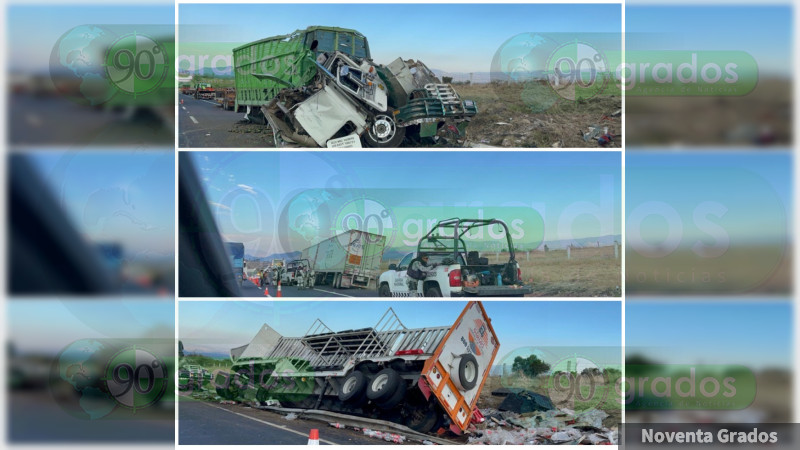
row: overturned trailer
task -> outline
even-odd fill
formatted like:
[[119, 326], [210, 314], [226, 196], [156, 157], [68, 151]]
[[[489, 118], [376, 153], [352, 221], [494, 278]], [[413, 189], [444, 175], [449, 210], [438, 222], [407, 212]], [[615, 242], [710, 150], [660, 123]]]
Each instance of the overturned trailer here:
[[286, 141], [309, 147], [351, 147], [363, 144], [373, 147], [397, 147], [407, 140], [411, 145], [445, 135], [463, 139], [467, 123], [478, 111], [473, 100], [462, 100], [450, 84], [443, 83], [420, 61], [397, 59], [386, 66], [372, 62], [366, 37], [355, 30], [331, 27], [315, 26], [286, 35], [271, 37], [233, 49], [236, 90], [236, 107], [247, 106], [247, 120], [270, 125], [277, 146]]
[[469, 302], [453, 325], [410, 329], [404, 326], [390, 307], [374, 327], [334, 332], [318, 318], [302, 337], [284, 337], [265, 324], [249, 344], [231, 350], [233, 365], [230, 373], [219, 372], [214, 381], [218, 395], [226, 399], [259, 402], [277, 400], [285, 407], [326, 410], [401, 423], [417, 431], [428, 432], [446, 428], [459, 435], [469, 427], [479, 396], [500, 346], [485, 310], [480, 302]]

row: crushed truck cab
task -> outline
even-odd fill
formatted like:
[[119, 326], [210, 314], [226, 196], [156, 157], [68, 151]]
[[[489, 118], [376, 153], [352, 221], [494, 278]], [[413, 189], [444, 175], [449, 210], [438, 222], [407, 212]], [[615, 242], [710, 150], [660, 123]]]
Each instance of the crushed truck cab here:
[[461, 99], [451, 84], [444, 83], [422, 62], [399, 58], [385, 66], [372, 61], [367, 38], [356, 30], [332, 27], [315, 26], [286, 35], [270, 37], [233, 49], [237, 111], [240, 105], [247, 107], [246, 118], [253, 122], [270, 125], [276, 145], [288, 142], [307, 147], [349, 147], [365, 145], [372, 147], [397, 147], [407, 141], [413, 144], [441, 138], [444, 134], [463, 140], [467, 124], [478, 111], [474, 101]]
[[[418, 244], [417, 251], [407, 254], [396, 264], [391, 264], [388, 271], [382, 273], [379, 279], [379, 297], [454, 297], [465, 296], [488, 297], [517, 297], [532, 293], [532, 287], [524, 284], [521, 279], [521, 269], [515, 258], [514, 246], [507, 226], [503, 221], [495, 219], [462, 219], [454, 218], [438, 222]], [[477, 251], [469, 251], [463, 238], [474, 228], [498, 225], [503, 229], [509, 254], [509, 260], [499, 264], [489, 264], [488, 258], [480, 257]], [[423, 253], [429, 256], [427, 275], [424, 280], [409, 280], [408, 270], [412, 263]]]

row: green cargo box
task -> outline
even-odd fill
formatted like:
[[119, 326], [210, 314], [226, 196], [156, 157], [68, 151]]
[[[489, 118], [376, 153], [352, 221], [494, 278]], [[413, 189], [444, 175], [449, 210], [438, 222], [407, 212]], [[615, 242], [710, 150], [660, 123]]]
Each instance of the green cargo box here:
[[[312, 81], [317, 72], [315, 58], [319, 53], [337, 50], [359, 58], [369, 58], [369, 48], [365, 37], [355, 30], [340, 28], [315, 26], [289, 34], [267, 38], [235, 48], [233, 54], [237, 105], [261, 106], [267, 103], [282, 89], [289, 87], [300, 87]], [[312, 51], [313, 41], [318, 42]]]

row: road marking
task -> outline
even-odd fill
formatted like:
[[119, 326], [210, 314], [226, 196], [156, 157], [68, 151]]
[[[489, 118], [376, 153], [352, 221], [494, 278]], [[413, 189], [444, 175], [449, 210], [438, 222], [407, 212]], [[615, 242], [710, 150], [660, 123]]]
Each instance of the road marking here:
[[328, 293], [345, 297], [355, 297], [335, 292], [325, 290], [321, 289], [314, 288], [313, 290], [317, 291], [322, 292]]
[[190, 115], [191, 116], [189, 116], [192, 121], [196, 124], [199, 124], [198, 120], [194, 118], [194, 117]]
[[218, 104], [216, 102], [207, 100], [201, 100], [203, 101], [211, 104], [217, 106]]
[[[284, 430], [303, 437], [308, 438], [306, 434], [289, 428], [283, 425], [276, 424], [263, 420], [259, 419], [240, 413], [224, 408], [206, 403], [202, 403], [202, 404], [225, 411], [257, 422], [280, 429]], [[323, 442], [330, 445], [340, 445], [338, 443], [319, 438], [320, 442]]]
[[186, 107], [185, 106], [181, 106], [182, 109], [185, 110], [186, 110]]

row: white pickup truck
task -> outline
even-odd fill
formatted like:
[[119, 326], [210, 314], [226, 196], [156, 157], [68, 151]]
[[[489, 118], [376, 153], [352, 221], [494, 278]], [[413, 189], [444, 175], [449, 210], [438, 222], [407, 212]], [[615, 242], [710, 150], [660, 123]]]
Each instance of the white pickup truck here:
[[[417, 251], [409, 253], [396, 264], [391, 264], [388, 271], [381, 274], [378, 283], [378, 294], [382, 297], [451, 297], [468, 296], [491, 297], [517, 297], [532, 293], [532, 287], [525, 285], [521, 280], [521, 269], [515, 258], [514, 248], [507, 225], [502, 221], [495, 219], [459, 219], [455, 218], [439, 222], [418, 244]], [[501, 264], [489, 264], [488, 259], [480, 256], [478, 251], [468, 251], [464, 239], [465, 235], [475, 228], [492, 226], [497, 224], [504, 229], [509, 251], [509, 260]], [[409, 277], [407, 272], [412, 263], [422, 253], [428, 255], [428, 276], [416, 283], [416, 291], [409, 288]]]

